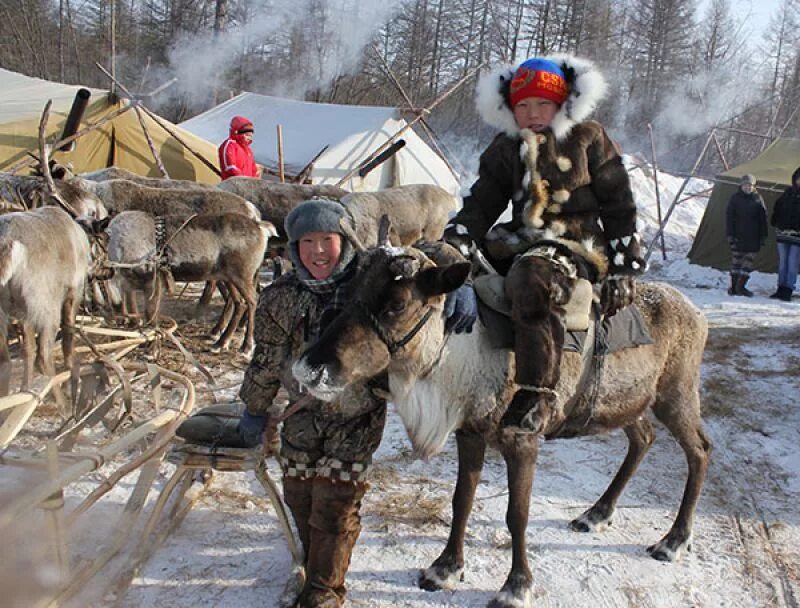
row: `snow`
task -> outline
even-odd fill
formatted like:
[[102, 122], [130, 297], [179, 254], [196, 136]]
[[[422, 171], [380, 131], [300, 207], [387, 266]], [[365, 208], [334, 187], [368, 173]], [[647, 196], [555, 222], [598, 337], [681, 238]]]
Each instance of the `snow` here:
[[[659, 423], [655, 443], [621, 498], [611, 527], [600, 533], [575, 533], [566, 526], [600, 496], [624, 458], [627, 442], [621, 430], [605, 436], [542, 443], [527, 535], [536, 607], [721, 607], [796, 606], [800, 593], [800, 460], [799, 355], [800, 306], [766, 298], [775, 289], [775, 276], [755, 273], [749, 285], [757, 295], [751, 299], [726, 295], [728, 276], [715, 270], [689, 265], [685, 257], [707, 200], [698, 195], [677, 205], [666, 233], [667, 261], [655, 250], [647, 279], [667, 281], [680, 289], [708, 318], [711, 333], [702, 369], [704, 421], [715, 448], [695, 522], [693, 550], [675, 564], [652, 560], [644, 550], [668, 532], [678, 508], [686, 474], [684, 453]], [[389, 417], [363, 508], [363, 531], [355, 549], [348, 577], [348, 606], [377, 608], [484, 607], [503, 583], [511, 565], [510, 538], [504, 522], [507, 498], [505, 466], [499, 453], [489, 451], [467, 533], [465, 578], [454, 591], [426, 592], [416, 586], [417, 573], [435, 559], [446, 543], [457, 460], [452, 436], [441, 453], [427, 461], [414, 460], [401, 422], [394, 412]], [[115, 605], [125, 607], [276, 606], [291, 571], [291, 560], [272, 509], [252, 473], [217, 473], [210, 490], [147, 563]], [[630, 173], [648, 244], [653, 237], [656, 213], [651, 176], [636, 168]], [[683, 180], [660, 174], [661, 196], [666, 209]], [[710, 185], [693, 179], [687, 192], [700, 193]], [[281, 477], [275, 463], [269, 464], [274, 479]], [[111, 605], [113, 597], [92, 605]]]

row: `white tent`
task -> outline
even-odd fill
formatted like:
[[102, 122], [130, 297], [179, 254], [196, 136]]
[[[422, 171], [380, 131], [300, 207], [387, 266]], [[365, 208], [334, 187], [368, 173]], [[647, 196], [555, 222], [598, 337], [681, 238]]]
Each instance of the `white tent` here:
[[[306, 102], [251, 93], [243, 93], [181, 124], [182, 128], [205, 139], [220, 143], [227, 137], [230, 120], [235, 115], [245, 116], [255, 123], [253, 150], [257, 162], [274, 170], [278, 167], [277, 124], [282, 127], [285, 171], [296, 175], [325, 145], [329, 147], [315, 163], [310, 178], [314, 184], [335, 184], [351, 170], [359, 167], [383, 143], [407, 124], [396, 108], [339, 105]], [[411, 128], [399, 137], [407, 144], [392, 157], [362, 178], [356, 173], [344, 184], [345, 188], [355, 191], [372, 191], [398, 185], [422, 183], [436, 184], [456, 195], [458, 188], [458, 181], [446, 164]]]

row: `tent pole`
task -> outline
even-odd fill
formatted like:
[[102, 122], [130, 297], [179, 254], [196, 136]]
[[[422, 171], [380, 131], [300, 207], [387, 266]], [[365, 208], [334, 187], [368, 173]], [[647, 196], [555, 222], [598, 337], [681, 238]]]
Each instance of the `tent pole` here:
[[680, 196], [683, 192], [689, 181], [694, 177], [696, 172], [705, 156], [714, 134], [714, 129], [707, 138], [702, 150], [698, 156], [690, 173], [684, 180], [681, 186], [675, 196], [663, 220], [660, 224], [656, 234], [648, 246], [644, 259], [648, 261], [652, 253], [655, 244], [659, 237], [662, 235], [667, 223], [673, 212]]
[[[648, 122], [647, 126], [651, 145], [653, 172], [653, 178], [655, 190], [657, 207], [657, 218], [660, 226], [662, 221], [661, 199], [659, 185], [656, 150], [652, 125]], [[663, 260], [667, 260], [664, 234], [662, 230], [660, 237], [660, 240]]]
[[723, 164], [724, 168], [727, 172], [730, 168], [727, 161], [718, 139], [715, 132], [713, 134], [713, 140], [715, 144], [718, 153]]
[[[134, 107], [130, 104], [116, 110], [107, 116], [93, 124], [89, 125], [70, 136], [57, 141], [53, 146], [55, 148], [60, 148], [93, 131], [103, 126]], [[10, 173], [15, 173], [24, 168], [34, 165], [39, 159], [28, 157], [19, 161], [4, 171]]]
[[155, 160], [157, 166], [162, 176], [163, 177], [168, 179], [170, 177], [157, 150], [144, 121], [141, 110], [137, 102], [134, 108], [139, 122], [151, 152]]
[[[411, 112], [418, 116], [422, 112], [417, 109], [410, 97], [406, 92], [377, 47], [373, 45], [373, 50], [380, 61], [387, 76], [409, 106]], [[463, 166], [460, 171], [456, 171], [450, 162], [442, 147], [440, 147], [437, 136], [428, 122], [423, 116], [419, 122], [430, 138], [431, 142], [442, 159], [456, 178], [460, 179], [463, 172]]]
[[349, 179], [365, 164], [372, 160], [392, 144], [396, 138], [397, 138], [419, 121], [434, 108], [448, 97], [465, 83], [472, 78], [485, 66], [485, 62], [479, 65], [431, 103], [428, 107], [424, 109], [412, 120], [390, 137], [382, 144], [362, 163], [352, 169], [336, 183], [336, 186], [341, 186]]
[[310, 174], [316, 161], [320, 158], [329, 147], [330, 146], [326, 144], [301, 170], [292, 180], [293, 182], [302, 184], [304, 181]]
[[95, 61], [95, 65], [121, 89], [132, 101], [136, 99], [136, 105], [161, 127], [165, 131], [174, 138], [191, 153], [202, 162], [213, 172], [221, 178], [221, 173], [218, 168], [201, 154], [188, 145], [174, 130], [165, 125], [162, 119], [156, 115], [138, 100], [113, 76], [100, 64]]
[[282, 133], [282, 127], [279, 123], [276, 127], [277, 129], [277, 140], [279, 171], [279, 175], [280, 183], [285, 183], [284, 162], [283, 138]]

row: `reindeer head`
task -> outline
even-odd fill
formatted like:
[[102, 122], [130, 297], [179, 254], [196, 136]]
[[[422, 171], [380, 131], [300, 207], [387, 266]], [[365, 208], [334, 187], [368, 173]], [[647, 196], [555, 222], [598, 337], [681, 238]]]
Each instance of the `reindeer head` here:
[[467, 278], [470, 266], [467, 262], [439, 268], [420, 251], [415, 249], [381, 246], [361, 253], [350, 300], [345, 310], [334, 319], [317, 341], [298, 360], [293, 367], [294, 377], [320, 399], [333, 400], [349, 384], [374, 378], [392, 365], [401, 366], [420, 359], [422, 352], [437, 340], [440, 344], [444, 336], [444, 322], [442, 315], [445, 294], [458, 288]]

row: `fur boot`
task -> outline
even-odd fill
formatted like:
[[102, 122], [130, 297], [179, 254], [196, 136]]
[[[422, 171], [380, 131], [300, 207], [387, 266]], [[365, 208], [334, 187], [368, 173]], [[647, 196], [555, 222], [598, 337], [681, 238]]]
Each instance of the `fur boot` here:
[[350, 562], [353, 549], [361, 530], [359, 513], [362, 499], [367, 487], [365, 483], [336, 481], [326, 478], [315, 478], [313, 482], [312, 499], [312, 510], [310, 520], [310, 541], [306, 564], [306, 582], [295, 608], [339, 608], [343, 605], [346, 591], [345, 578]]
[[751, 297], [755, 294], [751, 291], [746, 288], [746, 284], [749, 279], [749, 275], [743, 274], [739, 274], [736, 289], [736, 295], [739, 295], [747, 297]]
[[291, 512], [294, 519], [303, 549], [305, 561], [308, 559], [310, 540], [310, 520], [312, 508], [312, 492], [313, 486], [312, 479], [303, 479], [285, 476], [283, 479], [283, 489], [284, 499]]
[[552, 261], [535, 256], [521, 257], [512, 267], [506, 279], [506, 294], [511, 302], [511, 309], [515, 337], [516, 383], [520, 386], [501, 422], [501, 426], [515, 432], [542, 433], [550, 426], [560, 421], [563, 415], [556, 410], [557, 402], [555, 391], [560, 375], [560, 365], [565, 333], [563, 321], [565, 314], [564, 307], [574, 287], [574, 279], [555, 269]]

